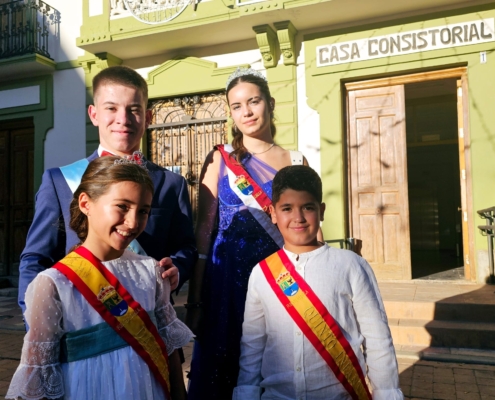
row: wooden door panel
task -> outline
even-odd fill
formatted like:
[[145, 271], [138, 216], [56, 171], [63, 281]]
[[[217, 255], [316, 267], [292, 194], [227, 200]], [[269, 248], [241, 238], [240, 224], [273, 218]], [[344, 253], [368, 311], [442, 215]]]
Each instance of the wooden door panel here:
[[20, 255], [24, 247], [28, 230], [33, 218], [34, 210], [34, 190], [33, 186], [34, 164], [34, 129], [32, 120], [16, 120], [2, 123], [2, 130], [0, 130], [0, 185], [1, 189], [0, 194], [0, 276], [13, 275], [18, 275], [18, 268]]
[[394, 128], [395, 120], [394, 116], [380, 116], [379, 119], [380, 126], [378, 139], [380, 144], [380, 158], [381, 168], [377, 169], [381, 172], [381, 185], [393, 184], [397, 184], [397, 174], [393, 166], [397, 165], [396, 152], [397, 145], [396, 142], [396, 132]]
[[361, 162], [357, 165], [358, 175], [357, 184], [361, 187], [372, 184], [372, 175], [371, 177], [372, 170], [370, 167], [371, 163], [371, 138], [369, 134], [372, 123], [371, 118], [361, 118], [356, 120], [356, 129], [357, 137], [354, 145], [357, 149], [357, 153], [356, 155]]
[[348, 123], [350, 216], [352, 237], [363, 240], [362, 253], [374, 269], [376, 276], [382, 279], [410, 279], [411, 273], [407, 180], [404, 91], [402, 85], [374, 89], [354, 90], [348, 92]]
[[395, 239], [400, 236], [400, 218], [398, 214], [388, 214], [383, 217], [383, 237], [386, 244], [384, 247], [384, 262], [388, 264], [400, 262], [400, 254], [399, 247], [400, 243]]
[[376, 219], [374, 213], [369, 215], [363, 214], [359, 215], [359, 226], [358, 228], [362, 236], [368, 238], [362, 244], [361, 254], [366, 254], [366, 260], [370, 263], [376, 263], [378, 259], [376, 252], [378, 247], [375, 241], [377, 236], [376, 233]]
[[19, 260], [26, 241], [27, 233], [32, 221], [34, 207], [33, 186], [33, 176], [34, 154], [33, 148], [34, 140], [34, 133], [32, 128], [24, 128], [22, 129], [16, 129], [11, 131], [11, 137], [13, 158], [11, 164], [12, 168], [11, 175], [11, 201], [10, 212], [11, 216], [10, 231], [12, 239], [10, 253], [10, 275], [18, 275]]

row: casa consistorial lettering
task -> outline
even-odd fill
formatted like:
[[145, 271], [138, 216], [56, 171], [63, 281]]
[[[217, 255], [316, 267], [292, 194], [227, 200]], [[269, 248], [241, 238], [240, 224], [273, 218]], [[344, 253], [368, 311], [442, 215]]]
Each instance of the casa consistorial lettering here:
[[495, 41], [495, 18], [448, 25], [381, 36], [352, 41], [324, 45], [316, 47], [317, 67], [321, 67], [380, 58], [455, 47], [481, 43]]

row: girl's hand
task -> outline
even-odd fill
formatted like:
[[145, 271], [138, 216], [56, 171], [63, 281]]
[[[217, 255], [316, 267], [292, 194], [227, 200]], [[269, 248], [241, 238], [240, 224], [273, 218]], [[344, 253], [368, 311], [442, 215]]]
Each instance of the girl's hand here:
[[166, 257], [159, 261], [159, 266], [165, 269], [161, 276], [164, 280], [168, 278], [170, 281], [171, 290], [172, 292], [178, 287], [179, 281], [179, 271], [177, 267], [173, 264], [173, 260], [169, 257]]

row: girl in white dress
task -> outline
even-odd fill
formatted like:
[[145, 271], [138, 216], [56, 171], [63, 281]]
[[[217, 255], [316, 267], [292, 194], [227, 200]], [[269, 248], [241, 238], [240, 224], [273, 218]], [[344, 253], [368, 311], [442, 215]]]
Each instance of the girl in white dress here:
[[186, 399], [186, 393], [177, 349], [188, 343], [194, 334], [178, 319], [170, 302], [170, 282], [161, 278], [161, 269], [153, 258], [136, 254], [126, 249], [144, 229], [151, 209], [153, 184], [145, 168], [131, 161], [109, 156], [99, 158], [90, 163], [74, 196], [71, 205], [71, 227], [78, 235], [84, 248], [94, 255], [117, 279], [133, 298], [148, 313], [165, 345], [169, 358], [170, 397], [166, 392], [146, 362], [108, 324], [67, 277], [55, 268], [47, 269], [36, 277], [27, 289], [25, 318], [29, 328], [24, 340], [20, 364], [13, 377], [6, 398], [41, 399], [104, 399], [109, 400], [134, 399]]

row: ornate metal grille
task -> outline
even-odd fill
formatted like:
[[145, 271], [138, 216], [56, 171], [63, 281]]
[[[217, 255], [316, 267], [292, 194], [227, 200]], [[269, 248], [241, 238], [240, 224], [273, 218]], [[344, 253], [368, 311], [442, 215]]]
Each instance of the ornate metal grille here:
[[48, 38], [50, 31], [49, 25], [54, 25], [57, 32], [60, 19], [60, 13], [49, 5], [40, 0], [16, 0], [18, 1], [0, 2], [0, 58], [6, 58], [20, 55], [36, 53], [51, 58], [48, 49]]
[[153, 162], [185, 177], [189, 185], [189, 192], [195, 221], [198, 204], [198, 192], [200, 172], [204, 161], [207, 155], [212, 149], [214, 145], [227, 142], [227, 126], [228, 108], [225, 93], [206, 94], [165, 99], [151, 102], [150, 107], [153, 113], [152, 123], [149, 127], [150, 131], [148, 135], [148, 146], [150, 157]]
[[178, 16], [187, 6], [191, 0], [111, 0], [111, 6], [112, 10], [111, 14], [123, 13], [122, 1], [123, 1], [126, 10], [130, 11], [133, 16], [140, 21], [149, 24], [157, 24], [166, 22], [171, 20]]

